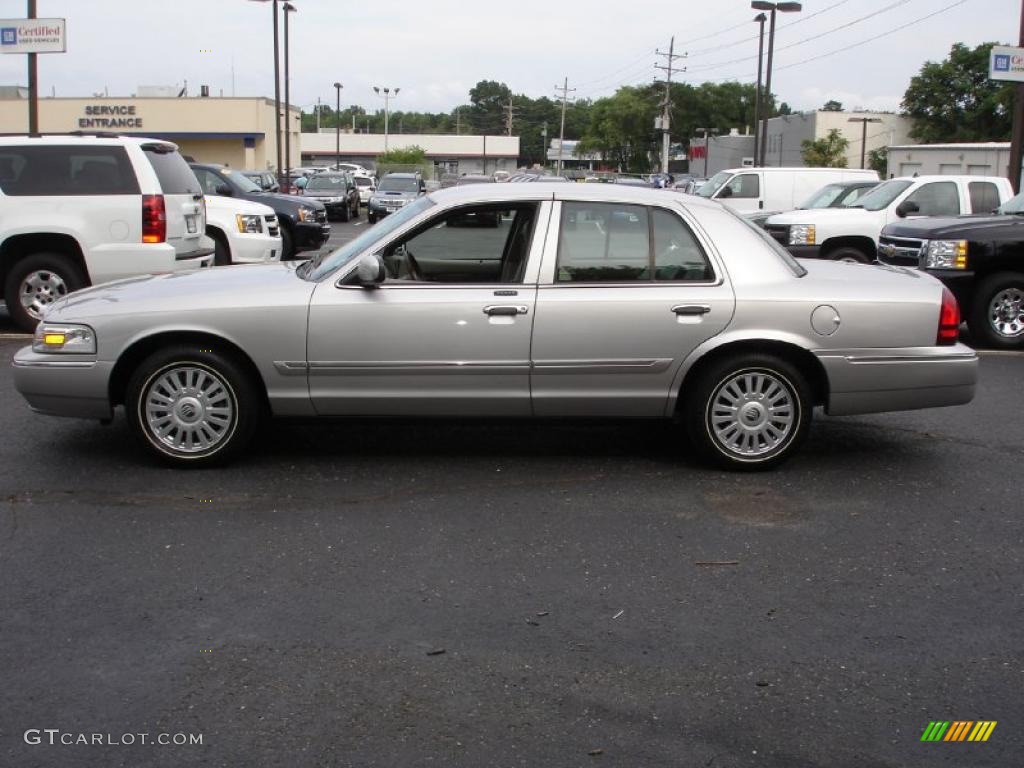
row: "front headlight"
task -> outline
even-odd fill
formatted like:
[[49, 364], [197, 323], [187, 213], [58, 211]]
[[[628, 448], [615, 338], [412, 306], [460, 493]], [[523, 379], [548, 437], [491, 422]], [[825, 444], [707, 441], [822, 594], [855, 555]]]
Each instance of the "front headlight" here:
[[81, 325], [55, 324], [43, 321], [37, 326], [32, 346], [34, 352], [44, 353], [96, 354], [96, 340], [95, 333], [91, 328]]
[[298, 220], [304, 222], [311, 221], [315, 221], [315, 210], [311, 208], [301, 207], [298, 211], [297, 216]]
[[263, 228], [260, 215], [247, 215], [239, 214], [235, 216], [239, 233], [261, 233]]
[[924, 257], [924, 267], [935, 269], [967, 269], [967, 240], [937, 240], [935, 241], [926, 241], [922, 246], [922, 253]]
[[816, 239], [815, 226], [812, 224], [798, 224], [790, 226], [789, 235], [789, 245], [815, 245]]

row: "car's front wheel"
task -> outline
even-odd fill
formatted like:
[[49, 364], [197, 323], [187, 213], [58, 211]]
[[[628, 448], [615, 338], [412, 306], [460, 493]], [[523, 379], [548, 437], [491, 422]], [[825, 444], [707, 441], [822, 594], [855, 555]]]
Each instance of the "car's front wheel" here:
[[980, 281], [973, 297], [968, 324], [972, 334], [978, 343], [991, 347], [1005, 349], [1024, 349], [1024, 274], [1004, 272], [991, 275]]
[[130, 378], [126, 393], [125, 406], [132, 429], [147, 447], [162, 461], [177, 467], [198, 467], [222, 464], [240, 451], [251, 439], [264, 413], [263, 400], [252, 378], [233, 357], [202, 345], [178, 345], [159, 350], [144, 360]]
[[684, 395], [684, 417], [691, 442], [704, 457], [725, 468], [739, 470], [767, 469], [784, 461], [797, 449], [809, 430], [813, 407], [808, 383], [802, 373], [787, 361], [772, 355], [751, 353], [733, 356], [714, 363], [700, 373]]
[[829, 252], [827, 258], [837, 261], [841, 261], [855, 263], [872, 263], [873, 257], [859, 248], [848, 246], [844, 246], [833, 250]]

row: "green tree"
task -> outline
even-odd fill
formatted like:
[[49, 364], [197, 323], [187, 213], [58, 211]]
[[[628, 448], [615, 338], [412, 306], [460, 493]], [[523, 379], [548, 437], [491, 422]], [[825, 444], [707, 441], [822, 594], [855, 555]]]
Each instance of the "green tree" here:
[[623, 171], [634, 172], [645, 172], [650, 170], [650, 157], [655, 144], [654, 118], [658, 111], [658, 101], [651, 86], [626, 86], [618, 89], [614, 96], [596, 100], [591, 109], [590, 120], [581, 138], [577, 150], [580, 154], [596, 152]]
[[867, 155], [867, 160], [868, 168], [877, 172], [880, 178], [885, 179], [888, 171], [887, 166], [888, 147], [879, 147], [869, 151]]
[[984, 43], [972, 49], [957, 42], [952, 47], [948, 58], [941, 62], [925, 62], [918, 75], [912, 78], [902, 103], [903, 110], [913, 121], [911, 136], [924, 143], [1008, 140], [1011, 129], [1014, 85], [1010, 83], [988, 79], [990, 52], [994, 43]]
[[415, 145], [397, 149], [392, 149], [386, 153], [383, 153], [377, 156], [376, 161], [377, 165], [416, 165], [424, 163], [426, 158], [426, 154], [424, 149]]
[[822, 108], [823, 111], [836, 112], [843, 112], [843, 107], [842, 103], [836, 100], [829, 100], [825, 102]]
[[814, 140], [802, 140], [801, 145], [801, 154], [804, 164], [809, 167], [828, 167], [843, 168], [847, 167], [846, 152], [849, 146], [849, 140], [844, 137], [838, 129], [831, 129], [825, 138]]

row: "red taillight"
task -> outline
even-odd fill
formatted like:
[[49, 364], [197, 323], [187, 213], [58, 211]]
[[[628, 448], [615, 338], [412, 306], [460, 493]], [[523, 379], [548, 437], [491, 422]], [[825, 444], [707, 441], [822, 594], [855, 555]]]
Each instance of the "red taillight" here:
[[161, 243], [166, 241], [166, 215], [164, 199], [163, 195], [142, 195], [142, 243]]
[[956, 343], [959, 336], [960, 314], [957, 300], [949, 289], [943, 285], [942, 299], [937, 336], [937, 345], [952, 345]]

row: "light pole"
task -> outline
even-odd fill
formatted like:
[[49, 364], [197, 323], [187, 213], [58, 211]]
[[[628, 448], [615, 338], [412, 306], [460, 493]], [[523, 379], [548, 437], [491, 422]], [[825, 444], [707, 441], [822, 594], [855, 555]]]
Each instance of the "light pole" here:
[[703, 133], [704, 147], [704, 168], [703, 177], [707, 179], [708, 163], [709, 138], [708, 140], [709, 128], [697, 127], [693, 130]]
[[298, 9], [290, 2], [285, 2], [282, 7], [284, 14], [284, 63], [285, 75], [284, 79], [285, 97], [285, 156], [284, 160], [285, 166], [285, 175], [290, 187], [290, 136], [291, 132], [290, 113], [289, 50], [289, 15]]
[[[774, 39], [776, 20], [776, 11], [787, 12], [798, 12], [802, 10], [802, 4], [798, 2], [767, 2], [763, 0], [754, 0], [751, 4], [752, 9], [770, 12], [770, 24], [765, 85], [765, 102], [771, 97], [771, 82], [773, 61]], [[767, 138], [767, 115], [761, 133], [761, 138], [759, 147], [760, 155], [759, 165], [764, 167]]]
[[541, 164], [542, 168], [546, 168], [546, 164], [548, 143], [548, 124], [545, 122], [541, 131], [543, 139], [541, 157]]
[[400, 88], [378, 87], [374, 85], [373, 89], [375, 93], [383, 98], [385, 103], [384, 150], [385, 154], [388, 154], [389, 140], [389, 102], [391, 98], [395, 98], [399, 94]]
[[764, 25], [767, 18], [764, 13], [759, 13], [753, 20], [759, 23], [759, 42], [758, 65], [754, 115], [754, 161], [755, 165], [759, 164], [759, 143], [762, 76], [764, 37]]
[[[340, 82], [335, 82], [334, 85], [336, 92], [336, 167], [340, 162], [340, 92], [343, 86]], [[353, 114], [353, 125], [355, 119], [354, 112]]]
[[866, 168], [865, 159], [866, 161], [866, 132], [868, 123], [878, 123], [882, 122], [882, 118], [870, 118], [864, 117], [858, 118], [853, 117], [848, 118], [848, 122], [853, 123], [859, 122], [862, 123], [861, 156], [861, 169]]
[[273, 36], [274, 64], [275, 134], [276, 164], [275, 171], [279, 184], [283, 189], [282, 170], [282, 156], [280, 106], [280, 76], [278, 30], [278, 0], [250, 0], [254, 2], [271, 2], [273, 14]]

